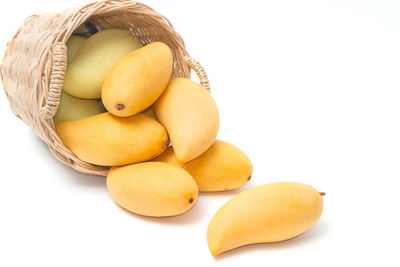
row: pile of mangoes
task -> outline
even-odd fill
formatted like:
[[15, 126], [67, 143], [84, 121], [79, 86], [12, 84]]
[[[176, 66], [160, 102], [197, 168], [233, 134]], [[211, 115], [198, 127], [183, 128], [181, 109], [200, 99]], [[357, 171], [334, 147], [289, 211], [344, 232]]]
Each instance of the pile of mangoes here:
[[[163, 42], [154, 42], [144, 45], [128, 31], [117, 29], [102, 30], [89, 37], [72, 35], [66, 44], [68, 64], [58, 111], [54, 118], [56, 132], [63, 142], [79, 159], [93, 164], [111, 167], [107, 177], [107, 187], [113, 200], [127, 210], [141, 215], [158, 217], [178, 215], [188, 211], [196, 202], [199, 191], [212, 192], [236, 189], [246, 184], [254, 171], [250, 160], [240, 149], [229, 143], [216, 139], [219, 128], [219, 113], [215, 102], [209, 92], [199, 84], [187, 78], [171, 78], [174, 62], [172, 50]], [[213, 255], [246, 244], [258, 242], [272, 242], [288, 239], [305, 231], [317, 221], [322, 211], [322, 200], [320, 194], [310, 186], [296, 183], [276, 183], [257, 187], [243, 192], [232, 199], [215, 215], [209, 226], [208, 235], [209, 246]]]

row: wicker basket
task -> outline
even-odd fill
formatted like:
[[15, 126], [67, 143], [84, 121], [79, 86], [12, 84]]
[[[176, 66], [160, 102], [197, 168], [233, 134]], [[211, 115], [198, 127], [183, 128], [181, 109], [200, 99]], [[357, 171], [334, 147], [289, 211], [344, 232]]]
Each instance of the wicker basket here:
[[0, 69], [0, 74], [6, 96], [15, 115], [21, 119], [46, 143], [55, 157], [65, 164], [82, 173], [98, 175], [107, 175], [108, 167], [93, 165], [79, 159], [69, 150], [65, 146], [55, 132], [53, 118], [57, 110], [66, 69], [66, 48], [65, 43], [73, 32], [82, 24], [87, 21], [91, 22], [101, 30], [112, 28], [126, 29], [139, 38], [143, 44], [155, 41], [161, 41], [167, 44], [173, 52], [174, 62], [173, 77], [189, 77], [192, 68], [200, 78], [200, 83], [209, 91], [209, 85], [207, 76], [200, 64], [189, 56], [185, 48], [184, 41], [166, 18], [144, 4], [128, 0], [107, 0], [89, 4], [81, 8], [64, 10], [59, 12], [40, 15], [33, 15], [27, 18], [21, 27], [8, 43]]

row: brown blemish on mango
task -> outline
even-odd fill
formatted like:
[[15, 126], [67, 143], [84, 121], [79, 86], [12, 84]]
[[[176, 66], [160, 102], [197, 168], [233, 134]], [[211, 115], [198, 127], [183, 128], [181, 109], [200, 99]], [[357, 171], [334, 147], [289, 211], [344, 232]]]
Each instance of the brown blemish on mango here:
[[117, 104], [116, 107], [117, 110], [123, 110], [125, 107], [125, 105], [123, 104]]

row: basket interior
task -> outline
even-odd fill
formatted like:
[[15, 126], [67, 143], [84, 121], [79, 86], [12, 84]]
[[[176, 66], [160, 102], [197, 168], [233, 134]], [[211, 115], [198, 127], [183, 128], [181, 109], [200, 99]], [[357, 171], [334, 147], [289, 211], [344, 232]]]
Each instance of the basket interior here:
[[165, 43], [172, 49], [174, 60], [174, 67], [172, 77], [190, 77], [190, 70], [186, 62], [186, 57], [188, 57], [184, 42], [180, 35], [176, 32], [169, 21], [164, 17], [149, 8], [149, 10], [126, 10], [118, 8], [91, 15], [85, 20], [75, 26], [74, 30], [86, 21], [87, 21], [95, 25], [99, 30], [112, 29], [121, 29], [129, 31], [141, 41], [143, 45], [156, 41], [160, 41]]
[[[184, 42], [180, 35], [175, 31], [171, 24], [167, 19], [150, 8], [140, 3], [138, 7], [126, 8], [119, 6], [107, 9], [99, 10], [87, 17], [83, 17], [75, 22], [63, 39], [64, 43], [78, 27], [87, 21], [96, 26], [99, 30], [114, 29], [121, 29], [129, 31], [141, 41], [143, 45], [147, 44], [154, 41], [160, 41], [166, 43], [171, 49], [173, 53], [174, 63], [172, 77], [190, 77], [190, 69], [186, 61], [187, 53]], [[59, 151], [55, 151], [51, 148], [52, 152], [62, 161], [68, 160], [70, 165], [77, 170], [82, 172], [82, 166], [85, 173], [99, 174], [103, 175], [108, 171], [108, 167], [93, 165], [82, 161], [74, 156], [69, 155], [65, 158], [66, 154]], [[88, 164], [91, 165], [88, 170]]]

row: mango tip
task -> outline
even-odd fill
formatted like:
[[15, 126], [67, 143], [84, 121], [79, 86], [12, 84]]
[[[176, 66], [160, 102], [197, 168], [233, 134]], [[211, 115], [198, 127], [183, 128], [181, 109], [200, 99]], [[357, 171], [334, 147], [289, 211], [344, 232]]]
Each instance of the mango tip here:
[[215, 250], [211, 250], [210, 248], [210, 253], [211, 253], [213, 257], [214, 255], [214, 257], [220, 254], [220, 253]]

